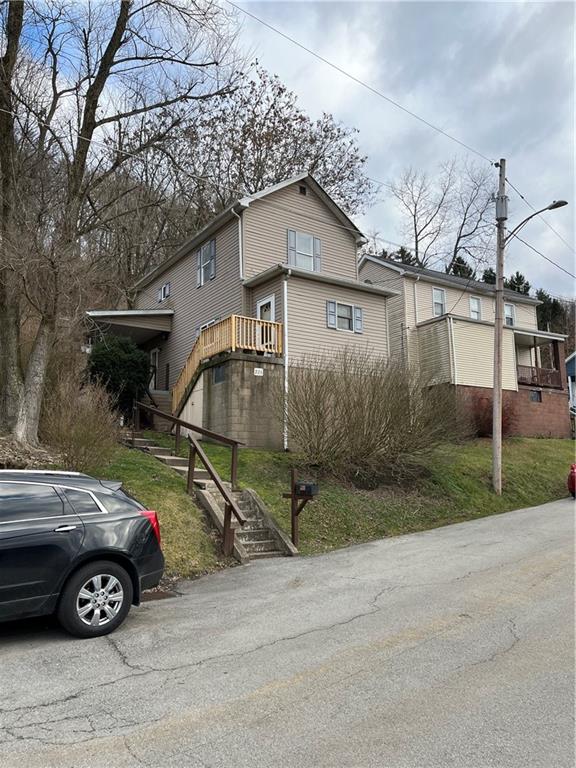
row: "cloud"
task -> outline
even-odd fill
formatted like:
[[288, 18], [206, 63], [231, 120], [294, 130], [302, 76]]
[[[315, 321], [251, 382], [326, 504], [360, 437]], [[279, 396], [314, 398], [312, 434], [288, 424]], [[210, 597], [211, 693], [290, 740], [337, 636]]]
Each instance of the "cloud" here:
[[[346, 3], [320, 2], [247, 2], [243, 7], [402, 104], [491, 158], [507, 157], [509, 178], [535, 206], [543, 206], [553, 199], [566, 198], [571, 205], [547, 215], [550, 223], [570, 243], [574, 243], [574, 13], [571, 3], [427, 2]], [[360, 147], [368, 157], [368, 175], [387, 182], [408, 165], [434, 173], [440, 163], [462, 153], [463, 149], [246, 16], [242, 35], [247, 47], [252, 48], [265, 68], [276, 73], [298, 95], [301, 105], [314, 117], [327, 110], [344, 123], [360, 128]], [[533, 284], [563, 295], [575, 293], [568, 277], [519, 243], [510, 244], [507, 271], [522, 270]], [[523, 238], [574, 273], [574, 254], [538, 219], [526, 226]], [[401, 238], [399, 217], [390, 199], [377, 203], [358, 223], [367, 230], [376, 230], [394, 242]], [[510, 225], [529, 214], [531, 210], [510, 190]]]

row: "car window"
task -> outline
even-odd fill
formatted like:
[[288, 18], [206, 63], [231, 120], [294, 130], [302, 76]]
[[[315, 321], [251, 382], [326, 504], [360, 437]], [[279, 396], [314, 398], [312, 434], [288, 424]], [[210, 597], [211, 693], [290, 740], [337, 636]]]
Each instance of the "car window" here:
[[122, 495], [116, 494], [103, 494], [97, 493], [95, 494], [98, 499], [109, 512], [114, 514], [133, 513], [143, 509], [142, 505], [132, 499], [127, 497], [123, 492]]
[[55, 489], [51, 486], [39, 484], [24, 483], [0, 482], [0, 520], [16, 520], [58, 516], [63, 514], [63, 504]]
[[67, 499], [76, 513], [81, 515], [82, 514], [101, 513], [101, 510], [90, 493], [81, 490], [64, 488], [66, 489], [62, 489]]

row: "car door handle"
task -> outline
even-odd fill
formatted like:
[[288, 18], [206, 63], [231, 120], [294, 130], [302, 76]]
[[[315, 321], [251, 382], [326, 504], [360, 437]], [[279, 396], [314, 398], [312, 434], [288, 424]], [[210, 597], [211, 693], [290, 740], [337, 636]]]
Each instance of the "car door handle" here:
[[77, 526], [75, 525], [63, 525], [54, 529], [55, 532], [66, 532], [71, 531], [77, 528]]

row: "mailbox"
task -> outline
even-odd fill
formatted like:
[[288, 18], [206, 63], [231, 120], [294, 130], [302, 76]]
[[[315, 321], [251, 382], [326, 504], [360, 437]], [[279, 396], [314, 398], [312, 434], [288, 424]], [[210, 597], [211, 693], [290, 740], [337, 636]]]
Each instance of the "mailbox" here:
[[298, 497], [312, 497], [318, 495], [318, 485], [315, 483], [299, 482], [295, 482], [295, 492]]

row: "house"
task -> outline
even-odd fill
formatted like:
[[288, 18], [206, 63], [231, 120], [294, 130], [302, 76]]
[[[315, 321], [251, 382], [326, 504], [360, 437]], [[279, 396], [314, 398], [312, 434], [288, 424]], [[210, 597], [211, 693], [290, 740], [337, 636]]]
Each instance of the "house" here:
[[[151, 356], [150, 394], [155, 405], [193, 424], [236, 438], [247, 445], [277, 448], [288, 446], [288, 436], [279, 418], [290, 365], [351, 346], [422, 368], [433, 383], [453, 385], [471, 399], [491, 398], [493, 360], [494, 286], [371, 256], [358, 257], [365, 240], [357, 227], [310, 175], [306, 173], [235, 201], [170, 257], [138, 283], [134, 309], [88, 311], [88, 316], [101, 330], [131, 337]], [[537, 329], [536, 299], [511, 291], [506, 292], [503, 383], [506, 402], [515, 405], [517, 434], [569, 436], [568, 398], [562, 336]]]
[[565, 361], [569, 392], [569, 405], [571, 409], [576, 410], [576, 352], [574, 352], [567, 357]]
[[[434, 382], [454, 385], [471, 402], [490, 399], [493, 381], [494, 328], [495, 302], [493, 285], [365, 254], [360, 261], [359, 278], [371, 285], [393, 289], [396, 293], [387, 300], [391, 356], [421, 368]], [[504, 294], [503, 375], [503, 402], [513, 408], [516, 419], [511, 432], [516, 435], [569, 437], [568, 396], [564, 349], [565, 336], [538, 329], [536, 309], [539, 300], [507, 289]]]
[[389, 357], [387, 301], [398, 292], [391, 286], [371, 284], [359, 279], [358, 249], [366, 242], [359, 230], [309, 173], [305, 173], [233, 203], [168, 259], [138, 283], [134, 309], [92, 311], [87, 314], [100, 329], [131, 337], [151, 355], [151, 396], [158, 406], [192, 423], [234, 437], [249, 445], [286, 448], [287, 442], [274, 407], [286, 386], [288, 365], [305, 357], [352, 346], [367, 348], [382, 356]]

